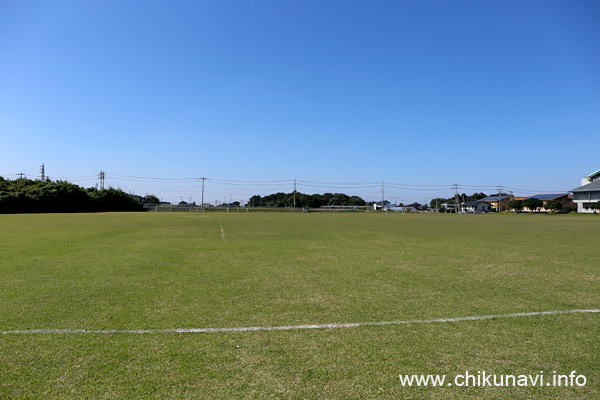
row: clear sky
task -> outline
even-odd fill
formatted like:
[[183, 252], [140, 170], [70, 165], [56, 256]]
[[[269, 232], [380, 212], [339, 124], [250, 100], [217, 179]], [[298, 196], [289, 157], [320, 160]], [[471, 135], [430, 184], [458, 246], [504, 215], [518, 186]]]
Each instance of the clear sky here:
[[[521, 189], [521, 193], [568, 190], [578, 186], [582, 177], [600, 168], [600, 1], [288, 1], [278, 0], [218, 1], [34, 1], [0, 0], [0, 175], [12, 177], [20, 171], [36, 177], [43, 162], [50, 178], [66, 177], [84, 186], [95, 186], [99, 170], [107, 171], [106, 184], [140, 194], [154, 193], [165, 200], [199, 199], [199, 182], [118, 177], [191, 178], [206, 176], [206, 200], [246, 200], [252, 193], [263, 194], [294, 189], [290, 180], [343, 183], [381, 182], [402, 184], [386, 189], [386, 199], [404, 203], [451, 195], [450, 184], [462, 184], [461, 192], [485, 191], [493, 194], [495, 185]], [[380, 185], [313, 185], [298, 182], [298, 191], [311, 193], [330, 191], [361, 195], [367, 199], [381, 199]], [[228, 184], [224, 181], [284, 181], [279, 185], [238, 182]]]

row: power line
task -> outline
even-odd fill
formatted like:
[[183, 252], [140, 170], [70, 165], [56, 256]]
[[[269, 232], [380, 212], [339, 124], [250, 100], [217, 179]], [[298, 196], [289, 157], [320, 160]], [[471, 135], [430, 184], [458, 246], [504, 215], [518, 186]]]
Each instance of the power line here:
[[380, 182], [372, 182], [352, 183], [331, 182], [326, 182], [312, 181], [302, 180], [298, 179], [297, 182], [306, 183], [318, 184], [325, 185], [342, 185], [346, 186], [355, 185], [379, 185]]
[[[377, 198], [372, 193], [381, 186], [382, 192], [382, 201], [385, 201], [385, 190], [394, 195], [400, 190], [403, 198], [407, 198], [405, 192], [430, 192], [451, 191], [458, 192], [459, 188], [463, 190], [483, 190], [495, 188], [500, 192], [507, 190], [525, 194], [563, 193], [567, 191], [546, 191], [516, 188], [498, 185], [418, 184], [391, 182], [329, 182], [297, 179], [261, 180], [248, 180], [209, 178], [205, 176], [198, 178], [178, 178], [141, 176], [112, 173], [101, 171], [96, 175], [60, 177], [54, 179], [66, 180], [85, 181], [98, 179], [100, 188], [104, 190], [106, 177], [118, 181], [128, 181], [141, 183], [182, 184], [188, 185], [202, 182], [201, 192], [203, 204], [205, 192], [212, 195], [220, 193], [224, 194], [236, 192], [236, 196], [251, 195], [259, 193], [265, 193], [269, 190], [279, 190], [285, 187], [291, 188], [296, 201], [298, 190], [322, 189], [326, 191], [343, 190], [358, 191], [362, 197], [366, 196], [365, 192], [370, 192], [373, 198]], [[230, 188], [234, 190], [222, 191], [207, 191], [205, 186], [207, 179], [215, 185], [219, 185], [225, 190]], [[170, 190], [160, 192], [169, 193], [195, 193], [199, 191], [182, 187], [181, 190], [174, 191]], [[26, 174], [22, 172], [16, 174], [11, 174], [3, 176], [14, 176], [18, 179], [24, 179], [38, 174]], [[41, 179], [47, 179], [44, 163], [40, 168]], [[238, 192], [232, 188], [239, 186], [245, 188], [245, 192]], [[248, 193], [248, 189], [254, 191]]]
[[551, 191], [540, 191], [542, 190], [535, 191], [523, 189], [514, 188], [505, 186], [506, 189], [511, 189], [511, 190], [520, 192], [525, 193], [535, 193], [533, 194], [540, 193], [540, 194], [547, 193], [551, 194], [554, 193], [566, 193], [570, 191], [566, 190], [568, 191], [563, 190]]
[[378, 184], [366, 186], [340, 186], [324, 185], [320, 185], [308, 184], [300, 183], [301, 186], [306, 187], [327, 188], [332, 188], [351, 189], [372, 188], [376, 188], [380, 186], [380, 183]]
[[106, 173], [107, 175], [112, 176], [127, 178], [135, 179], [150, 180], [154, 180], [175, 181], [196, 181], [200, 178], [170, 178], [152, 177], [148, 177], [134, 176], [118, 174], [110, 173]]
[[220, 182], [242, 183], [290, 183], [296, 180], [288, 179], [290, 180], [257, 180], [259, 181], [253, 180], [236, 180], [218, 179], [212, 178], [211, 181]]

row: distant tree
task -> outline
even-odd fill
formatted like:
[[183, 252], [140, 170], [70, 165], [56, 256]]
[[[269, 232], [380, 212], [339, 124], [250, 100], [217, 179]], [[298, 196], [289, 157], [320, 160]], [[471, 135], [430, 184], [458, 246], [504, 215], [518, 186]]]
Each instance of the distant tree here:
[[523, 202], [522, 200], [513, 200], [509, 202], [508, 205], [510, 209], [514, 209], [515, 211], [520, 212], [523, 208], [524, 207]]
[[264, 206], [264, 203], [260, 195], [254, 195], [248, 200], [247, 204], [252, 206], [253, 207], [260, 207]]
[[[295, 203], [296, 207], [306, 207], [317, 208], [324, 205], [342, 205], [363, 206], [367, 203], [358, 196], [351, 196], [341, 193], [307, 194], [296, 192], [295, 197]], [[247, 204], [257, 207], [287, 207], [289, 208], [294, 206], [294, 193], [284, 193], [281, 192], [264, 196], [254, 195], [249, 199]]]
[[157, 196], [153, 195], [155, 194], [151, 194], [144, 197], [143, 200], [144, 203], [156, 204], [160, 203], [160, 201]]
[[[442, 206], [441, 205], [448, 202], [448, 199], [443, 198], [435, 198], [430, 201], [430, 207], [433, 209], [437, 208], [436, 207], [441, 210]], [[453, 199], [449, 199], [451, 201], [453, 201]]]
[[561, 202], [554, 200], [550, 201], [548, 201], [544, 206], [545, 209], [553, 211], [559, 211], [563, 208], [563, 204]]
[[523, 201], [523, 206], [528, 208], [534, 212], [541, 208], [543, 205], [543, 201], [535, 198], [529, 198]]
[[65, 181], [37, 180], [24, 179], [8, 180], [0, 179], [0, 213], [41, 212], [84, 212], [107, 211], [142, 211], [143, 207], [132, 196], [119, 189], [109, 188], [101, 191], [96, 188], [83, 188], [77, 185]]
[[470, 201], [474, 201], [482, 199], [488, 196], [486, 194], [481, 192], [482, 193], [475, 193], [468, 197], [469, 202]]

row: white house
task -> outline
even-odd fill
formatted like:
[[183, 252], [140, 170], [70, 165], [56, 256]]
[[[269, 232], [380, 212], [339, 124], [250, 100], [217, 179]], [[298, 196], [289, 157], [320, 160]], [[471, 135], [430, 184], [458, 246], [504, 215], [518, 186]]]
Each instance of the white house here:
[[475, 201], [469, 201], [465, 203], [462, 204], [461, 207], [462, 212], [471, 213], [475, 213], [488, 212], [492, 211], [492, 206], [488, 202], [481, 200], [477, 200]]
[[591, 206], [595, 203], [600, 202], [600, 169], [585, 178], [582, 181], [583, 186], [581, 186], [572, 190], [573, 194], [573, 202], [577, 204], [577, 212], [584, 213], [600, 212], [600, 210]]

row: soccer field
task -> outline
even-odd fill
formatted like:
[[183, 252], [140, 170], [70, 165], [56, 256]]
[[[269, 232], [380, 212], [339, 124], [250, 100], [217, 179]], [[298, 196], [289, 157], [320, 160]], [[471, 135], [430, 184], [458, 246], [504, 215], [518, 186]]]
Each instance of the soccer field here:
[[[0, 398], [376, 398], [600, 398], [600, 313], [588, 311], [600, 310], [600, 217], [576, 215], [413, 215], [362, 213], [103, 213], [81, 214], [0, 215]], [[464, 372], [521, 375], [542, 375], [551, 384], [553, 373], [585, 375], [587, 384], [555, 387], [544, 384], [511, 387], [403, 386], [398, 375], [445, 374], [450, 379]], [[548, 311], [565, 313], [535, 314]]]

